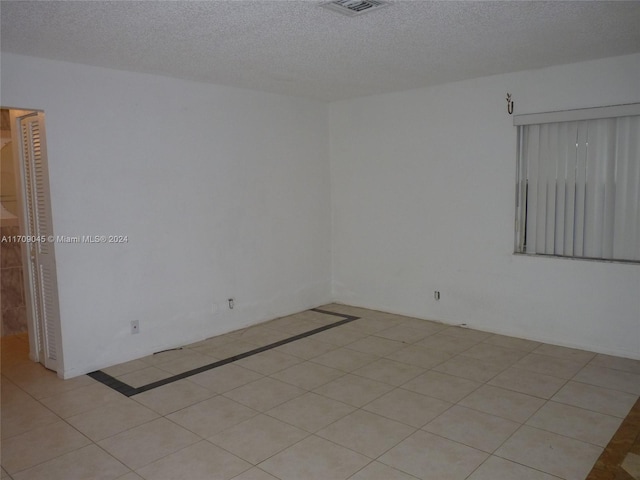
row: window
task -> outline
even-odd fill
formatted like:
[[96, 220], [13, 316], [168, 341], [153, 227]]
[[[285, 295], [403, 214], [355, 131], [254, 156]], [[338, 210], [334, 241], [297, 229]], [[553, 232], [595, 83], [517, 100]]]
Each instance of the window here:
[[516, 253], [640, 262], [640, 104], [541, 114], [514, 116], [514, 124], [518, 126], [518, 159], [516, 239]]

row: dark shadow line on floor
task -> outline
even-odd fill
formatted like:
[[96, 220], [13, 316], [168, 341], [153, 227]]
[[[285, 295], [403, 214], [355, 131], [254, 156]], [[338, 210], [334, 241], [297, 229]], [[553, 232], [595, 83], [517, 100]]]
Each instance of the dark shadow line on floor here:
[[169, 377], [149, 384], [138, 387], [133, 387], [99, 370], [86, 375], [128, 397], [154, 389], [197, 374], [255, 355], [263, 352], [310, 336], [351, 322], [360, 318], [355, 316], [315, 308], [309, 310], [312, 311], [344, 318], [342, 320], [326, 325], [317, 328], [249, 351], [184, 372]]

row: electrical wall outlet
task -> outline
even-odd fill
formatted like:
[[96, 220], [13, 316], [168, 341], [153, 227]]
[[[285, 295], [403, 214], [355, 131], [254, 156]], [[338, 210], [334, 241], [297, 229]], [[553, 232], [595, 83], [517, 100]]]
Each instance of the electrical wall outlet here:
[[138, 334], [139, 332], [139, 320], [132, 320], [131, 323], [131, 334]]
[[434, 298], [436, 301], [440, 300], [440, 291], [434, 291]]
[[229, 297], [228, 302], [229, 309], [233, 309], [235, 305], [235, 303], [234, 298], [230, 298]]

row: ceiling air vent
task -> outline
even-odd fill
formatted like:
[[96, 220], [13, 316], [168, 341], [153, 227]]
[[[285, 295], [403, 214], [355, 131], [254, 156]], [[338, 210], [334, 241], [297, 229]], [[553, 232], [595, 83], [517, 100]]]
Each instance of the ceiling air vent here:
[[322, 3], [320, 6], [348, 16], [354, 16], [370, 12], [389, 5], [389, 2], [378, 0], [335, 0], [330, 2]]

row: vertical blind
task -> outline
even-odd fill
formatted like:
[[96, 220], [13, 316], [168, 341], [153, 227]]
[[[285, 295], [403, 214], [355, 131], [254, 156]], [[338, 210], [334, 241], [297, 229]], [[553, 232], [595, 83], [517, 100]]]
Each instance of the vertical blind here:
[[613, 260], [640, 261], [640, 115], [519, 125], [517, 251], [527, 253]]

